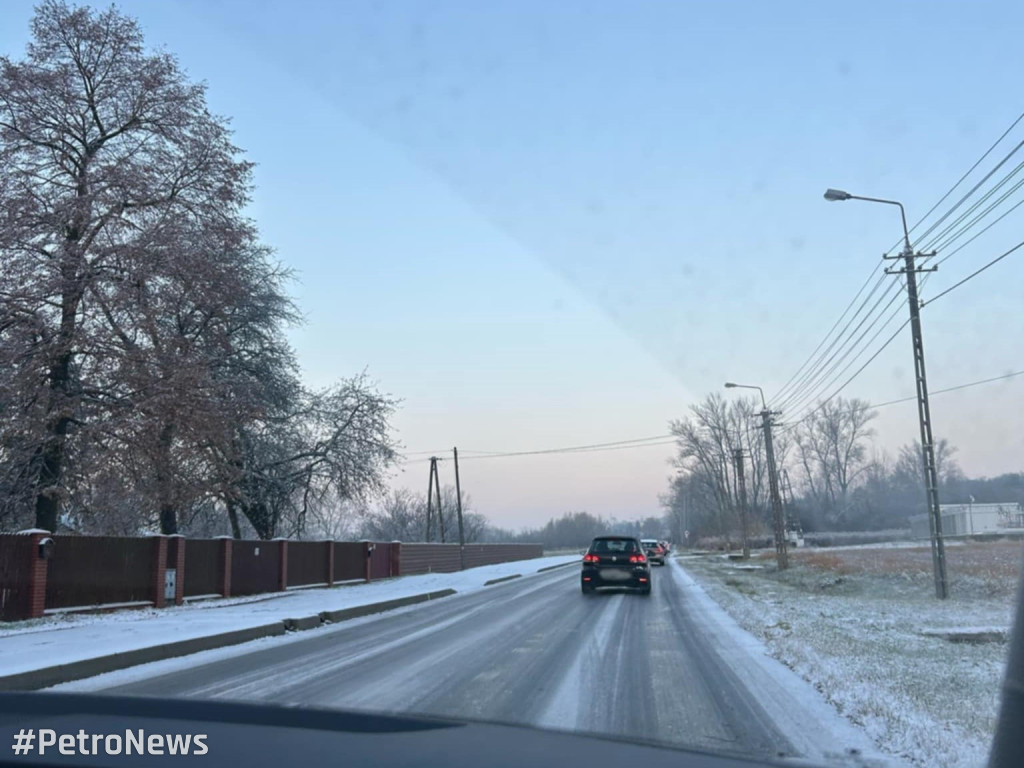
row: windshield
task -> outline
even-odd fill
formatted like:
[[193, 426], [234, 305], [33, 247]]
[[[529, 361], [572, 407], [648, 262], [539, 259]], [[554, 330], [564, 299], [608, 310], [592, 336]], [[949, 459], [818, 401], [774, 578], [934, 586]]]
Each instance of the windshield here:
[[881, 765], [982, 766], [995, 730], [1024, 537], [1020, 286], [1024, 285], [1024, 103], [1001, 83], [1021, 67], [1024, 8], [1014, 3], [472, 2], [463, 0], [105, 3], [7, 0], [0, 7], [0, 687], [216, 699], [480, 719], [764, 759], [799, 758], [831, 766], [856, 753]]

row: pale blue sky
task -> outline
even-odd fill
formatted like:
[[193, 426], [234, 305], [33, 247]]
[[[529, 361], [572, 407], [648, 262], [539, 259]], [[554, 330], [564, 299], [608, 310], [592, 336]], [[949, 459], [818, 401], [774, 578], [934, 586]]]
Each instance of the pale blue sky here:
[[[1024, 68], [1024, 9], [1017, 3], [553, 2], [136, 2], [119, 4], [141, 20], [150, 44], [167, 46], [195, 78], [207, 81], [212, 110], [232, 117], [238, 143], [257, 164], [254, 211], [266, 240], [299, 275], [294, 290], [309, 322], [292, 335], [309, 382], [320, 385], [363, 369], [405, 402], [395, 423], [408, 450], [525, 450], [658, 435], [696, 399], [730, 378], [777, 390], [802, 363], [900, 233], [895, 208], [821, 200], [827, 186], [904, 201], [912, 221], [924, 213], [1024, 109], [1012, 83]], [[626, 517], [658, 513], [672, 451], [664, 446], [604, 453], [467, 461], [461, 474], [478, 508], [503, 525], [535, 524], [570, 508]], [[1015, 255], [923, 312], [930, 378], [934, 390], [1024, 368], [1023, 257]], [[934, 398], [935, 433], [959, 446], [963, 468], [983, 474], [1022, 470], [1021, 378]], [[844, 394], [881, 402], [914, 394], [909, 338], [899, 338]], [[925, 288], [932, 296], [1020, 239], [1022, 217], [1015, 214], [948, 262]], [[21, 56], [32, 3], [8, 0], [0, 8], [0, 51]], [[882, 408], [877, 425], [881, 443], [890, 449], [917, 437], [914, 404]], [[420, 490], [426, 481], [426, 464], [411, 464], [395, 481]]]

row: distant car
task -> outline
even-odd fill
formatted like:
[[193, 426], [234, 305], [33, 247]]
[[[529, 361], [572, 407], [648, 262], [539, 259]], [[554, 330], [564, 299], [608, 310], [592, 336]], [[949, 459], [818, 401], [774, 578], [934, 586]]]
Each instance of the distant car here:
[[624, 536], [602, 536], [594, 539], [582, 561], [581, 586], [583, 594], [589, 594], [599, 587], [624, 587], [638, 590], [643, 595], [649, 595], [651, 591], [651, 575], [649, 563], [640, 541], [636, 538]]
[[656, 563], [660, 565], [665, 565], [665, 560], [666, 550], [659, 541], [651, 539], [642, 539], [640, 542], [648, 559], [652, 564]]

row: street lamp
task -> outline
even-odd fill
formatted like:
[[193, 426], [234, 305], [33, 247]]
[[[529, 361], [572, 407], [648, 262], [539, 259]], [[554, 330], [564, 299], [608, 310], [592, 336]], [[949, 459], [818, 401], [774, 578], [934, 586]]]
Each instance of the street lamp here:
[[765, 442], [765, 448], [769, 478], [769, 487], [772, 506], [774, 535], [778, 566], [781, 571], [788, 567], [788, 555], [779, 489], [777, 469], [775, 461], [772, 433], [771, 411], [769, 411], [761, 386], [740, 384], [733, 382], [727, 382], [723, 385], [727, 388], [745, 388], [758, 390], [761, 397], [763, 409], [761, 413]]
[[852, 199], [899, 206], [903, 224], [905, 252], [912, 252], [912, 248], [910, 243], [904, 207], [900, 202], [891, 200], [853, 195], [845, 191], [829, 188], [824, 194], [824, 198], [829, 201], [844, 201]]
[[755, 389], [759, 391], [762, 401], [763, 409], [767, 411], [767, 407], [762, 388], [755, 385], [738, 384], [733, 382], [727, 382], [723, 385], [727, 388], [742, 388]]
[[905, 267], [901, 270], [885, 270], [890, 274], [895, 273], [905, 275], [910, 312], [922, 451], [926, 495], [931, 527], [931, 546], [933, 558], [933, 572], [937, 598], [944, 599], [948, 597], [948, 583], [942, 531], [941, 511], [938, 494], [938, 482], [926, 374], [922, 334], [919, 311], [920, 307], [916, 274], [920, 271], [934, 271], [935, 267], [925, 270], [919, 270], [915, 264], [915, 253], [911, 244], [903, 205], [899, 201], [852, 195], [845, 191], [829, 188], [823, 196], [829, 201], [843, 201], [852, 199], [899, 206], [904, 234], [904, 251], [897, 257], [884, 258], [903, 258]]

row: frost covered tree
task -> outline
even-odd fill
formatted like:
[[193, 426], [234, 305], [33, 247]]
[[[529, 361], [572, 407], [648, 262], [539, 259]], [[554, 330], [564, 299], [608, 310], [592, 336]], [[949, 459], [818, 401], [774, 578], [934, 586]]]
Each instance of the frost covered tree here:
[[32, 39], [22, 60], [0, 57], [0, 350], [0, 524], [97, 532], [178, 531], [183, 522], [206, 529], [197, 516], [227, 514], [234, 534], [241, 535], [240, 514], [260, 536], [303, 532], [310, 519], [336, 500], [361, 499], [380, 490], [394, 454], [388, 421], [396, 403], [359, 376], [314, 393], [304, 388], [284, 331], [299, 315], [284, 291], [289, 272], [276, 263], [245, 212], [252, 190], [252, 166], [233, 144], [227, 122], [207, 109], [203, 85], [189, 81], [171, 54], [146, 51], [139, 24], [114, 8], [99, 12], [44, 0], [31, 22]]

